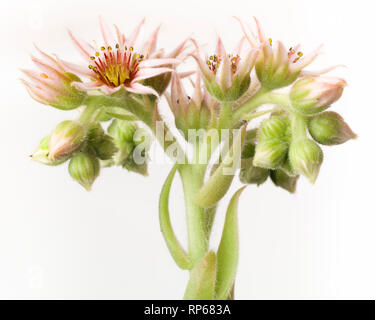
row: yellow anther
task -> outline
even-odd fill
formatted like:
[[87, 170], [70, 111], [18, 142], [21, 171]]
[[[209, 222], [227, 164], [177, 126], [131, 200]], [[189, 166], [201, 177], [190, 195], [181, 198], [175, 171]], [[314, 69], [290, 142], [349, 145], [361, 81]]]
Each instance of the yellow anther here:
[[47, 74], [43, 73], [42, 72], [41, 77], [45, 78], [43, 79], [48, 79], [49, 78]]
[[298, 52], [298, 56], [301, 57], [303, 56], [303, 53], [302, 52]]
[[124, 49], [127, 50], [127, 46], [124, 46]]
[[272, 39], [272, 38], [269, 38], [268, 40], [271, 47], [273, 42]]
[[101, 53], [97, 52], [95, 54], [98, 58], [100, 54]]
[[107, 51], [109, 51], [113, 50], [112, 49], [111, 45], [110, 47], [109, 45], [107, 49], [109, 50]]
[[93, 56], [90, 57], [91, 60], [95, 60], [95, 57]]
[[116, 46], [116, 49], [119, 49], [119, 44], [116, 44], [115, 48]]
[[140, 58], [140, 54], [136, 54], [136, 58], [139, 59]]
[[132, 51], [135, 49], [132, 47], [130, 47], [129, 50]]
[[105, 49], [105, 47], [103, 45], [101, 48], [101, 51], [104, 51]]
[[205, 62], [208, 64], [206, 65], [211, 65], [211, 62], [209, 61]]
[[91, 65], [89, 65], [89, 69], [92, 69], [95, 68]]
[[211, 56], [210, 55], [209, 60], [213, 60], [214, 58], [215, 57]]

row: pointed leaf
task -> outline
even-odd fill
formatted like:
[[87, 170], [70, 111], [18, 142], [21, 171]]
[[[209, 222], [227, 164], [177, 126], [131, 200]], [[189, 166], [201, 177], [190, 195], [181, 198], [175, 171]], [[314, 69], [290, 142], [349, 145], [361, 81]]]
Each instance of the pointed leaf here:
[[190, 269], [191, 265], [190, 260], [188, 256], [176, 237], [171, 224], [169, 210], [168, 206], [169, 204], [169, 195], [172, 182], [177, 169], [177, 165], [175, 165], [169, 174], [164, 184], [160, 195], [159, 202], [159, 218], [161, 231], [163, 235], [169, 250], [173, 258], [178, 266], [182, 269]]
[[245, 187], [243, 187], [235, 193], [230, 202], [227, 210], [225, 222], [221, 240], [217, 254], [217, 273], [216, 296], [216, 300], [221, 300], [228, 299], [229, 295], [234, 284], [237, 269], [239, 253], [238, 224], [237, 215], [238, 201], [241, 194]]

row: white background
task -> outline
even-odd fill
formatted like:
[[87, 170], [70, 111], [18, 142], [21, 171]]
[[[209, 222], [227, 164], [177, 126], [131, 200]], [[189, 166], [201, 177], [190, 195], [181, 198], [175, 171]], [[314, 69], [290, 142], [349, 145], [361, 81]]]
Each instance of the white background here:
[[[117, 24], [127, 34], [144, 15], [148, 18], [147, 31], [163, 21], [158, 45], [171, 49], [191, 33], [210, 48], [214, 45], [216, 30], [222, 35], [226, 44], [233, 45], [241, 36], [241, 30], [231, 16], [236, 15], [248, 21], [254, 15], [258, 17], [269, 35], [290, 45], [302, 42], [306, 52], [323, 43], [325, 54], [309, 69], [316, 69], [334, 64], [344, 64], [348, 67], [331, 73], [346, 78], [349, 84], [342, 99], [332, 108], [340, 112], [359, 136], [357, 140], [338, 147], [324, 148], [325, 160], [317, 182], [313, 187], [304, 179], [300, 179], [297, 195], [290, 195], [268, 182], [260, 188], [249, 186], [240, 200], [240, 240], [241, 252], [236, 293], [238, 299], [310, 299], [375, 298], [375, 279], [374, 140], [375, 127], [373, 42], [374, 20], [370, 1], [265, 1], [127, 1], [3, 1], [0, 10], [0, 81], [1, 85], [0, 130], [0, 298], [66, 298], [177, 299], [182, 297], [188, 277], [187, 273], [177, 269], [169, 255], [159, 230], [157, 207], [159, 191], [171, 165], [151, 164], [150, 177], [144, 178], [117, 168], [104, 170], [89, 194], [69, 177], [66, 166], [48, 167], [31, 161], [28, 156], [40, 141], [58, 122], [76, 116], [37, 103], [29, 98], [18, 79], [22, 76], [18, 69], [32, 66], [28, 54], [33, 52], [33, 41], [48, 52], [55, 53], [69, 60], [80, 58], [66, 35], [66, 26], [87, 40], [100, 39], [96, 17], [102, 13], [108, 22]], [[184, 207], [180, 183], [176, 182], [173, 187], [171, 206], [176, 227], [182, 241], [187, 241], [184, 226]], [[221, 207], [214, 231], [213, 247], [219, 239], [225, 207]]]

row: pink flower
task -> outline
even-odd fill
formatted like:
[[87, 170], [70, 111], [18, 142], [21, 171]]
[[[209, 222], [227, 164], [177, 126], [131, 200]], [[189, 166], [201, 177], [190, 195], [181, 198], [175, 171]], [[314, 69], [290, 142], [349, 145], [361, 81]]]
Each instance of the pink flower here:
[[250, 75], [251, 71], [254, 66], [258, 53], [256, 47], [246, 51], [243, 49], [244, 37], [239, 43], [234, 53], [230, 54], [227, 53], [220, 37], [217, 38], [216, 53], [212, 55], [203, 57], [200, 47], [195, 40], [192, 40], [196, 48], [196, 55], [192, 55], [197, 62], [204, 79], [207, 90], [216, 98], [221, 101], [234, 101], [241, 97], [246, 91], [250, 84]]
[[171, 84], [171, 94], [165, 93], [166, 98], [174, 115], [177, 128], [182, 130], [187, 138], [187, 133], [188, 129], [198, 129], [202, 128], [206, 129], [215, 127], [216, 123], [216, 115], [219, 104], [207, 91], [204, 86], [202, 90], [201, 77], [199, 73], [197, 73], [197, 77], [195, 82], [191, 82], [194, 88], [194, 92], [192, 97], [188, 96], [182, 83], [181, 78], [177, 73], [173, 73]]
[[239, 22], [246, 38], [251, 46], [256, 48], [260, 48], [260, 53], [256, 62], [256, 69], [258, 78], [263, 85], [271, 89], [289, 85], [295, 81], [301, 73], [302, 69], [312, 63], [319, 54], [321, 46], [309, 54], [304, 56], [298, 45], [287, 50], [285, 46], [281, 41], [276, 41], [274, 44], [272, 39], [266, 37], [262, 29], [258, 20], [254, 17], [257, 31], [256, 35], [250, 30], [244, 24], [239, 18], [236, 18]]
[[141, 94], [158, 94], [153, 88], [143, 85], [141, 81], [163, 74], [174, 71], [169, 66], [177, 64], [181, 61], [175, 58], [179, 58], [184, 49], [186, 41], [184, 42], [168, 55], [164, 55], [163, 50], [155, 50], [156, 42], [160, 26], [156, 28], [146, 43], [141, 47], [137, 47], [138, 39], [140, 32], [144, 25], [145, 19], [142, 20], [129, 38], [125, 37], [115, 25], [116, 37], [111, 33], [102, 19], [99, 19], [100, 29], [102, 34], [103, 42], [101, 46], [93, 46], [86, 42], [78, 40], [69, 30], [69, 35], [83, 57], [86, 61], [86, 66], [82, 66], [59, 60], [64, 67], [76, 74], [90, 78], [93, 82], [85, 83], [73, 83], [79, 90], [92, 90], [99, 89], [107, 94], [111, 94], [123, 88], [130, 92]]
[[54, 58], [52, 56], [48, 55], [36, 47], [36, 48], [42, 58], [37, 58], [32, 55], [32, 60], [40, 71], [37, 71], [24, 69], [20, 70], [31, 80], [28, 81], [21, 79], [31, 97], [37, 101], [43, 104], [51, 105], [57, 108], [66, 110], [75, 108], [79, 106], [84, 96], [85, 95], [69, 85], [73, 81], [80, 81], [79, 78], [71, 74], [67, 73], [66, 69]]

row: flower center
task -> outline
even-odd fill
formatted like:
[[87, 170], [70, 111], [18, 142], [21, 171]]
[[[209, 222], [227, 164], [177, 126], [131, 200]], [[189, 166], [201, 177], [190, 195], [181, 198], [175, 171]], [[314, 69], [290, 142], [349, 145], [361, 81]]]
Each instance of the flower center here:
[[139, 64], [144, 58], [144, 56], [134, 51], [133, 47], [124, 46], [124, 48], [120, 48], [119, 44], [116, 44], [114, 49], [110, 46], [106, 47], [102, 46], [100, 52], [96, 52], [95, 55], [90, 57], [93, 62], [94, 63], [89, 65], [89, 69], [93, 71], [95, 74], [96, 79], [101, 81], [107, 85], [112, 87], [116, 87], [122, 84], [128, 86], [139, 70]]
[[[217, 55], [215, 54], [210, 56], [206, 63], [211, 71], [216, 74], [217, 71], [220, 65], [222, 58], [220, 55]], [[232, 73], [235, 73], [237, 69], [238, 64], [240, 60], [240, 59], [239, 55], [236, 55], [228, 54], [228, 58], [230, 59], [230, 62]]]

